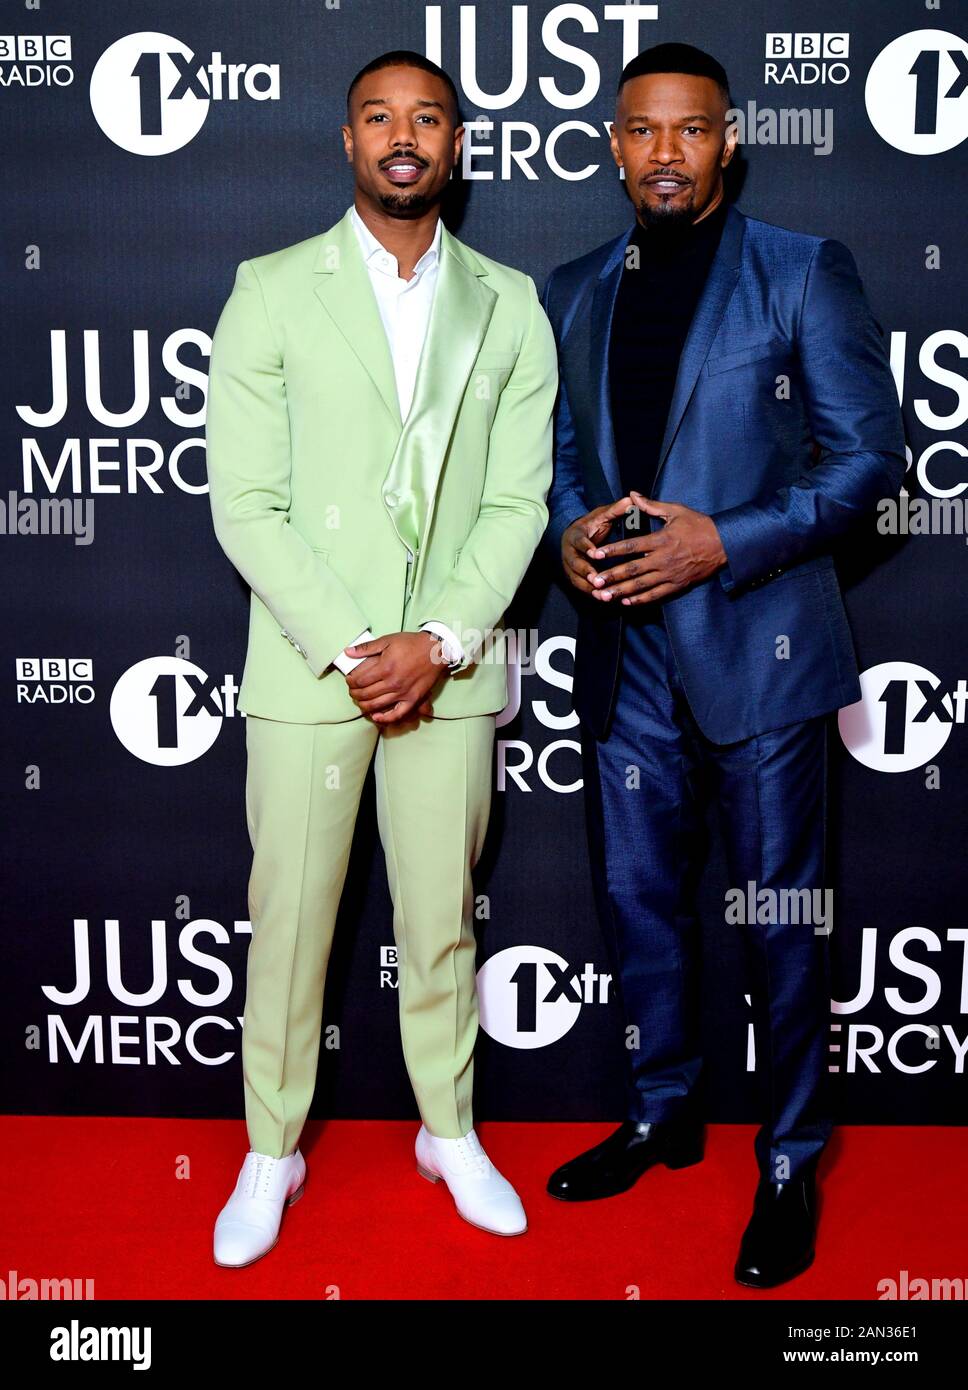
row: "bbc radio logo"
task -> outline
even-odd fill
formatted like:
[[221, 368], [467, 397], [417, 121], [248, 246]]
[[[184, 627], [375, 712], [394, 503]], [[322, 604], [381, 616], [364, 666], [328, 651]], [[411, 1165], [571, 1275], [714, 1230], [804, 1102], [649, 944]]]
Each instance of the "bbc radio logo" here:
[[825, 84], [842, 85], [849, 79], [850, 73], [846, 60], [849, 55], [849, 32], [776, 32], [766, 34], [766, 46], [765, 83], [779, 85], [790, 83], [801, 85]]
[[0, 88], [17, 87], [66, 87], [73, 83], [71, 37], [66, 35], [0, 35]]
[[93, 661], [89, 658], [32, 658], [16, 658], [16, 703], [21, 704], [41, 705], [48, 704], [91, 704], [95, 698], [93, 679]]
[[399, 981], [398, 966], [398, 949], [395, 945], [391, 946], [385, 945], [380, 947], [380, 972], [379, 976], [380, 988], [397, 989]]
[[184, 146], [200, 132], [213, 101], [240, 101], [243, 97], [255, 101], [280, 100], [280, 70], [278, 64], [226, 63], [218, 50], [205, 60], [177, 38], [159, 32], [147, 31], [124, 36], [104, 51], [93, 69], [90, 84], [90, 101], [97, 124], [113, 143], [132, 153], [147, 156], [166, 155]]

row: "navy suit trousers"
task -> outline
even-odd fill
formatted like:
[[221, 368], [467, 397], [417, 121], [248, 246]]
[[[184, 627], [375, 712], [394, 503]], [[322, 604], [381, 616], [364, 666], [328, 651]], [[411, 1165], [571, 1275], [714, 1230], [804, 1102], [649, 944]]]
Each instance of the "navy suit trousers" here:
[[[633, 1026], [628, 1118], [656, 1123], [700, 1104], [698, 1087], [702, 1066], [699, 1023], [700, 936], [695, 894], [706, 851], [706, 797], [717, 803], [726, 849], [731, 888], [823, 890], [827, 716], [816, 717], [734, 743], [714, 744], [703, 736], [690, 713], [660, 610], [650, 606], [631, 613], [625, 627], [619, 689], [612, 724], [603, 742], [583, 728], [587, 824], [598, 910], [613, 950], [627, 1026]], [[799, 914], [778, 911], [779, 922], [726, 924], [742, 934], [751, 1000], [762, 1122], [753, 1146], [762, 1176], [776, 1181], [791, 1177], [818, 1156], [831, 1132], [826, 1049], [831, 995], [828, 934], [812, 921], [782, 920]]]

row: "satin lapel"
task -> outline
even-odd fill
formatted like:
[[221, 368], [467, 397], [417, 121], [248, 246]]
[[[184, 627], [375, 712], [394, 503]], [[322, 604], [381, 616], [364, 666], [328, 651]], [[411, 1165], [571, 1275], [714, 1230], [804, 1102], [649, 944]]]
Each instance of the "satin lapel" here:
[[397, 429], [402, 427], [393, 364], [385, 331], [357, 238], [348, 212], [326, 235], [318, 251], [314, 267], [315, 281], [314, 290], [322, 305], [366, 370], [380, 395]]
[[413, 400], [385, 480], [384, 496], [397, 498], [390, 515], [402, 540], [413, 551], [424, 545], [432, 521], [440, 472], [468, 381], [486, 333], [498, 296], [483, 280], [487, 270], [471, 251], [442, 228], [438, 276], [430, 318], [415, 382]]
[[613, 313], [625, 262], [625, 250], [635, 229], [631, 228], [618, 239], [608, 255], [596, 283], [592, 302], [589, 347], [589, 381], [597, 383], [595, 398], [595, 435], [601, 467], [612, 494], [616, 499], [622, 495], [619, 468], [614, 438], [610, 396], [609, 352]]
[[710, 347], [722, 320], [727, 305], [739, 278], [745, 217], [731, 205], [728, 210], [721, 238], [683, 346], [653, 487], [653, 495], [658, 496], [656, 485], [706, 359]]

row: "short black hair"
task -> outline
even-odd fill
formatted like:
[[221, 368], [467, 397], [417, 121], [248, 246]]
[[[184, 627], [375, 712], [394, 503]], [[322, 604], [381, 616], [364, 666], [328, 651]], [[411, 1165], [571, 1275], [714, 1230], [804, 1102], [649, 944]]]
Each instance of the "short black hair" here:
[[634, 57], [623, 69], [618, 85], [618, 93], [630, 79], [657, 73], [679, 73], [711, 78], [720, 87], [729, 109], [733, 106], [727, 75], [722, 65], [709, 54], [690, 44], [669, 42], [655, 45]]
[[407, 50], [391, 50], [368, 62], [353, 78], [348, 88], [346, 97], [348, 114], [352, 93], [359, 82], [370, 73], [394, 66], [405, 66], [414, 67], [440, 78], [447, 87], [452, 99], [455, 124], [459, 124], [460, 119], [459, 100], [455, 84], [448, 74], [437, 64], [417, 51]]

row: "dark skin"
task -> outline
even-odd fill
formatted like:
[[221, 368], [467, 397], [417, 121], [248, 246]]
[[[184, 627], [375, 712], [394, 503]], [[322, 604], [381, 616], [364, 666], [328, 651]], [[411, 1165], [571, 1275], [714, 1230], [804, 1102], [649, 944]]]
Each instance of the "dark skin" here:
[[[616, 164], [625, 170], [625, 185], [641, 226], [672, 225], [680, 217], [693, 224], [710, 215], [724, 199], [723, 171], [734, 155], [738, 127], [726, 124], [727, 99], [712, 79], [677, 73], [661, 73], [634, 78], [621, 88], [610, 144]], [[709, 515], [672, 501], [656, 501], [634, 492], [573, 521], [561, 537], [564, 573], [575, 588], [601, 602], [620, 601], [625, 607], [665, 599], [707, 579], [728, 561], [717, 528]], [[618, 541], [607, 541], [612, 525], [636, 507], [665, 521], [662, 528]], [[619, 561], [603, 574], [589, 561], [617, 557]]]
[[[417, 262], [430, 246], [436, 233], [440, 200], [459, 157], [464, 134], [447, 85], [435, 75], [411, 66], [394, 66], [370, 73], [358, 83], [352, 94], [347, 124], [341, 126], [347, 159], [354, 169], [354, 202], [358, 214], [375, 237], [397, 258], [400, 277], [411, 280]], [[362, 713], [381, 726], [432, 716], [432, 691], [446, 675], [439, 638], [429, 631], [388, 633], [344, 649], [349, 657], [366, 657], [345, 677], [350, 694]]]

